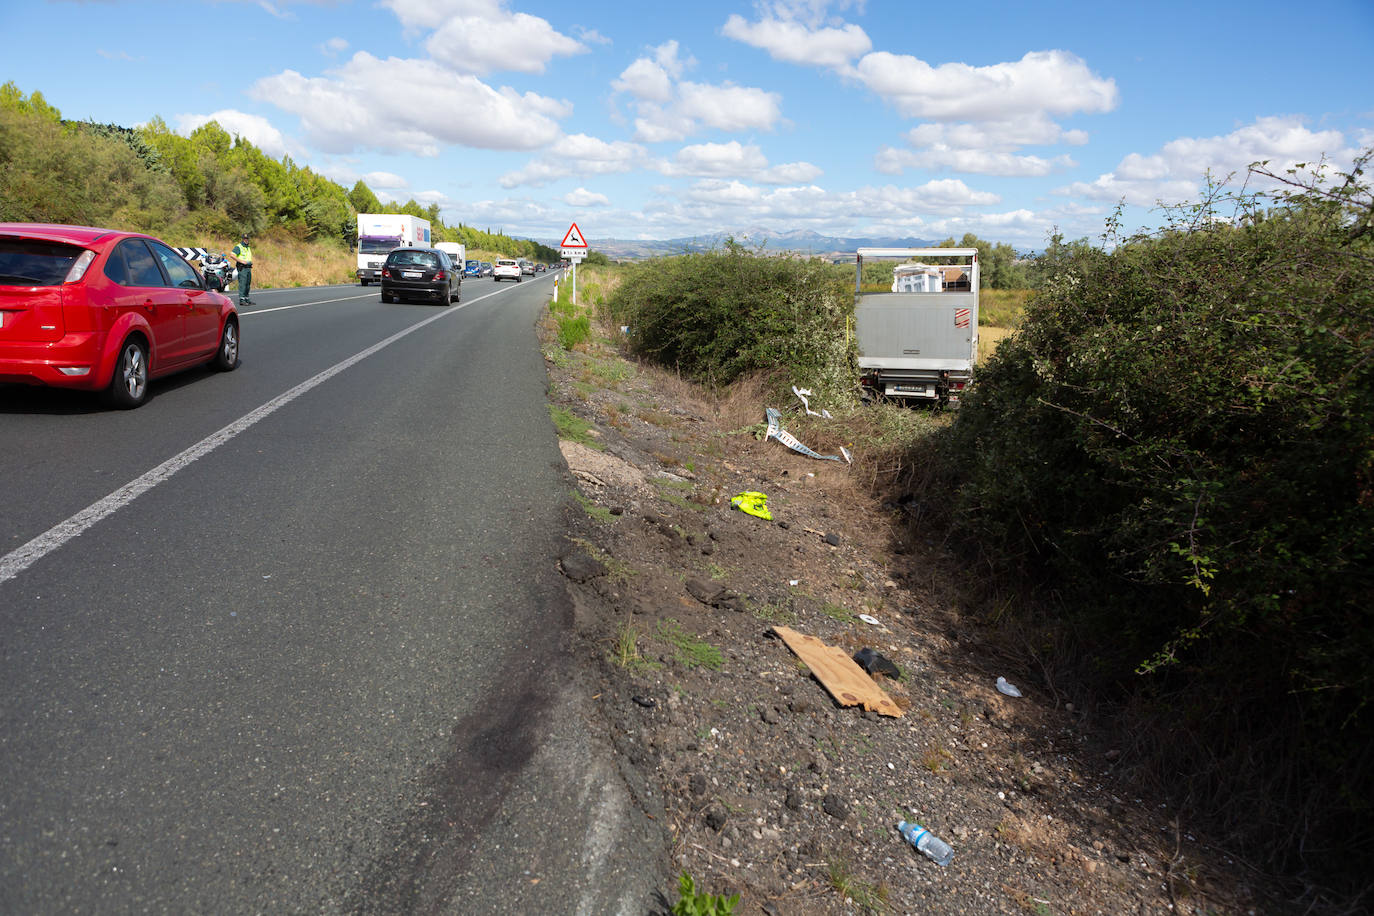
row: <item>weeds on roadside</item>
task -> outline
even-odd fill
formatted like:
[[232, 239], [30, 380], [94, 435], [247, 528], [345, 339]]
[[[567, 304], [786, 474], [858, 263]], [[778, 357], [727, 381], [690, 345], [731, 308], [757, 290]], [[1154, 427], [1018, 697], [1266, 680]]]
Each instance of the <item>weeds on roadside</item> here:
[[643, 634], [632, 621], [622, 621], [617, 628], [610, 659], [615, 665], [636, 673], [640, 673], [661, 668], [661, 664], [643, 656], [639, 648], [639, 639]]
[[672, 916], [731, 916], [741, 897], [738, 893], [726, 897], [697, 890], [694, 879], [684, 871], [679, 878], [680, 897], [671, 910]]
[[636, 574], [636, 570], [628, 564], [620, 560], [601, 549], [586, 539], [573, 537], [569, 539], [571, 543], [578, 545], [607, 569], [607, 579], [619, 585], [624, 585]]
[[560, 437], [598, 450], [604, 450], [604, 445], [589, 434], [593, 425], [564, 408], [557, 405], [549, 404], [550, 415]]
[[723, 665], [724, 657], [720, 649], [684, 631], [675, 619], [669, 618], [659, 622], [657, 629], [658, 637], [676, 648], [676, 659], [687, 667], [705, 667], [718, 671]]
[[827, 875], [831, 886], [847, 900], [851, 901], [865, 913], [874, 914], [889, 912], [889, 891], [885, 884], [875, 885], [860, 881], [854, 876], [847, 863], [839, 858], [828, 863]]
[[614, 517], [608, 508], [598, 506], [592, 502], [578, 490], [572, 490], [573, 497], [586, 513], [595, 520], [602, 523], [611, 523]]

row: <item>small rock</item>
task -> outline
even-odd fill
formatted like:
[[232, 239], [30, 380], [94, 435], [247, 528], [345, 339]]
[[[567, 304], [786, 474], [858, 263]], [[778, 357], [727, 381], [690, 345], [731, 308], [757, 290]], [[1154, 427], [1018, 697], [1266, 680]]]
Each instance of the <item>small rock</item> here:
[[714, 552], [714, 545], [707, 541], [701, 548], [701, 554], [705, 556], [711, 556]]
[[760, 714], [763, 721], [771, 725], [778, 724], [780, 720], [779, 714], [775, 708], [771, 706], [767, 706], [762, 709]]
[[840, 538], [837, 534], [829, 533], [824, 536], [824, 542], [832, 546], [838, 546], [840, 543]]
[[785, 521], [780, 521], [776, 524], [782, 529], [786, 530], [790, 528], [790, 524]]
[[562, 558], [561, 564], [564, 575], [571, 580], [581, 583], [605, 575], [607, 571], [604, 565], [586, 554], [576, 553]]
[[624, 507], [620, 506], [613, 506], [609, 508], [610, 514], [614, 516], [622, 516], [624, 513]]
[[693, 797], [700, 797], [706, 793], [708, 786], [706, 777], [701, 773], [692, 774], [689, 780], [689, 790]]
[[804, 795], [798, 790], [794, 788], [787, 791], [784, 803], [788, 809], [795, 811], [800, 810], [805, 802]]
[[1113, 762], [1119, 759], [1121, 755], [1121, 751], [1118, 749], [1111, 749], [1106, 752], [1105, 757], [1107, 760]]
[[849, 815], [850, 811], [850, 807], [847, 801], [842, 797], [834, 793], [827, 793], [822, 800], [822, 809], [829, 815], [839, 820], [845, 820]]
[[701, 602], [708, 605], [720, 598], [726, 591], [724, 587], [718, 583], [712, 582], [698, 578], [690, 578], [685, 584], [686, 590], [694, 597]]
[[809, 764], [808, 768], [817, 775], [824, 776], [828, 770], [828, 761], [824, 754], [817, 754], [812, 759]]

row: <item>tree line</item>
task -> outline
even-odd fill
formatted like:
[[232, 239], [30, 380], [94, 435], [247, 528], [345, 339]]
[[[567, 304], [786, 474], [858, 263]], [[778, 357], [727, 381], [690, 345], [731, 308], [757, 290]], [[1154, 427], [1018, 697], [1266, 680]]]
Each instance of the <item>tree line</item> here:
[[193, 245], [201, 240], [234, 238], [244, 232], [351, 247], [356, 241], [358, 213], [405, 213], [429, 220], [434, 240], [460, 242], [473, 249], [545, 261], [558, 260], [557, 250], [528, 239], [519, 239], [462, 224], [446, 225], [437, 204], [422, 206], [413, 199], [385, 205], [361, 179], [350, 190], [285, 156], [275, 160], [243, 137], [232, 136], [213, 120], [182, 137], [157, 116], [139, 128], [67, 120], [36, 91], [27, 95], [12, 81], [0, 85], [0, 220], [84, 224], [149, 232], [179, 244]]

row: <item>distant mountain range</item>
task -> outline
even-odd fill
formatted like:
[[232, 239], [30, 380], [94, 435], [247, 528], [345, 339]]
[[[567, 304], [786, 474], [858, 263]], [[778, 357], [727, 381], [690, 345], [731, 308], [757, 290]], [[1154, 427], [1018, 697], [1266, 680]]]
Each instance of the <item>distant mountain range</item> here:
[[[781, 232], [755, 227], [736, 231], [663, 240], [626, 240], [611, 238], [588, 238], [589, 247], [617, 260], [668, 256], [723, 248], [727, 239], [733, 237], [736, 242], [750, 249], [761, 247], [766, 251], [776, 253], [790, 252], [835, 258], [853, 255], [858, 247], [936, 247], [940, 240], [912, 238], [849, 238], [825, 236], [810, 230], [797, 230]], [[535, 239], [541, 243], [557, 249], [562, 239]]]

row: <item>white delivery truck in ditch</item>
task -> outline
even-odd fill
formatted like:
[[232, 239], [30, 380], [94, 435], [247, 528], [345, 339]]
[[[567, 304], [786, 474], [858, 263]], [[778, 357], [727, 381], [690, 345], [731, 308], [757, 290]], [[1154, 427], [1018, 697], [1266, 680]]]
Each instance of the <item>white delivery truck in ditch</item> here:
[[398, 247], [428, 247], [431, 243], [431, 227], [428, 220], [406, 214], [358, 214], [357, 276], [362, 286], [374, 281], [379, 281], [382, 265], [390, 251]]
[[[940, 403], [957, 400], [970, 383], [977, 356], [979, 269], [976, 248], [859, 248], [856, 256], [855, 331], [861, 383], [867, 394]], [[890, 290], [868, 293], [861, 288], [864, 262], [880, 259], [897, 261]]]

